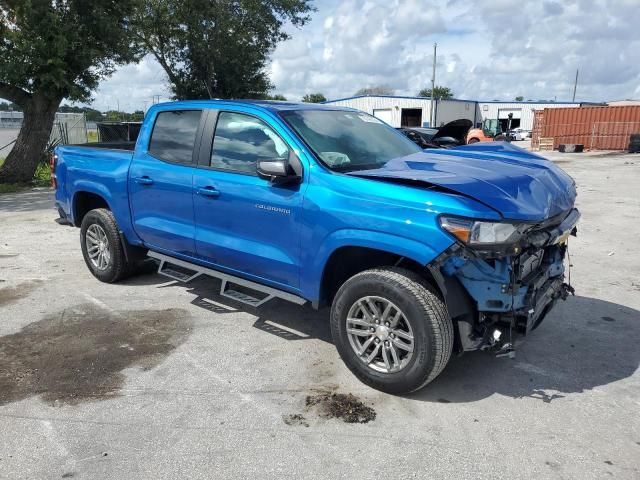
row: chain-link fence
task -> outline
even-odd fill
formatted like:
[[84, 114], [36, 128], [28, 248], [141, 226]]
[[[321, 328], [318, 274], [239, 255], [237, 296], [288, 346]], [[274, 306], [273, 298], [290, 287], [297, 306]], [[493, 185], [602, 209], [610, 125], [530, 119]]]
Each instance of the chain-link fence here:
[[97, 122], [98, 141], [103, 142], [136, 142], [141, 126], [141, 122]]
[[50, 138], [50, 143], [69, 144], [77, 144], [88, 142], [87, 133], [87, 122], [84, 114], [80, 113], [57, 113], [55, 119]]
[[[88, 142], [87, 131], [87, 122], [84, 114], [80, 113], [56, 113], [55, 118], [50, 137], [50, 143], [55, 144], [77, 144]], [[4, 112], [0, 117], [0, 158], [8, 156], [13, 147], [18, 136], [23, 122], [23, 116], [22, 112]]]

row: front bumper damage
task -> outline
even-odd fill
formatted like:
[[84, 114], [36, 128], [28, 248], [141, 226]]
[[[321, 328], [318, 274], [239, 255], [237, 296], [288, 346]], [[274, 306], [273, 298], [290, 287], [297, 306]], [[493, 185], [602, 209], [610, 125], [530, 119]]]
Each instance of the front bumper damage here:
[[535, 225], [518, 244], [507, 249], [479, 250], [457, 243], [436, 259], [429, 268], [443, 290], [449, 313], [458, 329], [457, 348], [459, 352], [483, 349], [512, 350], [512, 335], [526, 335], [540, 324], [559, 299], [563, 300], [574, 291], [565, 281], [565, 258], [567, 254], [569, 235], [577, 235], [576, 225], [580, 217], [579, 211], [574, 209], [557, 217]]

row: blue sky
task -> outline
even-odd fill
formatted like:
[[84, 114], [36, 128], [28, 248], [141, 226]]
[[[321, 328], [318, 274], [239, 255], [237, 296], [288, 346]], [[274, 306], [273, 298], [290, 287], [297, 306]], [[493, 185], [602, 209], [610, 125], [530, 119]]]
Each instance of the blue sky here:
[[[492, 0], [485, 2], [462, 0], [435, 1], [423, 0], [318, 0], [311, 22], [301, 29], [289, 28], [292, 39], [278, 46], [272, 55], [269, 71], [277, 93], [282, 93], [290, 100], [299, 100], [305, 93], [322, 92], [329, 98], [350, 96], [361, 87], [383, 84], [390, 86], [397, 94], [412, 95], [430, 84], [433, 43], [438, 42], [437, 84], [449, 86], [458, 98], [511, 100], [519, 95], [531, 100], [544, 99], [570, 100], [576, 68], [581, 70], [576, 100], [601, 101], [640, 97], [640, 36], [637, 29], [640, 16], [640, 0], [576, 0], [572, 1]], [[153, 95], [169, 98], [164, 72], [153, 59], [145, 58], [140, 64], [123, 67], [102, 84], [94, 96], [93, 107], [100, 109], [115, 108], [118, 102], [123, 110], [143, 109], [152, 102]]]

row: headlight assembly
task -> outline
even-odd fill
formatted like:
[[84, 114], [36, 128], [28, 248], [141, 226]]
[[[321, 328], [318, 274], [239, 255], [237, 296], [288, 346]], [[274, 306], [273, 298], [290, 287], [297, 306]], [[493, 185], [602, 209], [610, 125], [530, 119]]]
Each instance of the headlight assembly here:
[[471, 246], [478, 245], [508, 245], [517, 243], [520, 239], [527, 225], [502, 222], [493, 222], [481, 221], [452, 217], [440, 217], [440, 224], [443, 229], [464, 243]]

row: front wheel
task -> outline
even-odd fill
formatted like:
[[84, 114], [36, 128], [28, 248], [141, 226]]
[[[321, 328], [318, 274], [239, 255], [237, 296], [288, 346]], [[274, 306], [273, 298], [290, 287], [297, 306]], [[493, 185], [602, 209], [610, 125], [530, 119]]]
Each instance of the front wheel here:
[[364, 271], [350, 278], [339, 290], [334, 300], [331, 311], [331, 328], [333, 340], [341, 357], [347, 366], [363, 383], [384, 392], [398, 394], [407, 393], [420, 389], [437, 377], [447, 364], [453, 347], [453, 326], [443, 302], [420, 276], [413, 272], [402, 268], [390, 267]]
[[89, 211], [83, 219], [80, 230], [81, 246], [85, 262], [92, 274], [102, 282], [113, 283], [125, 277], [129, 271], [129, 267], [120, 238], [116, 221], [111, 211], [103, 208]]

